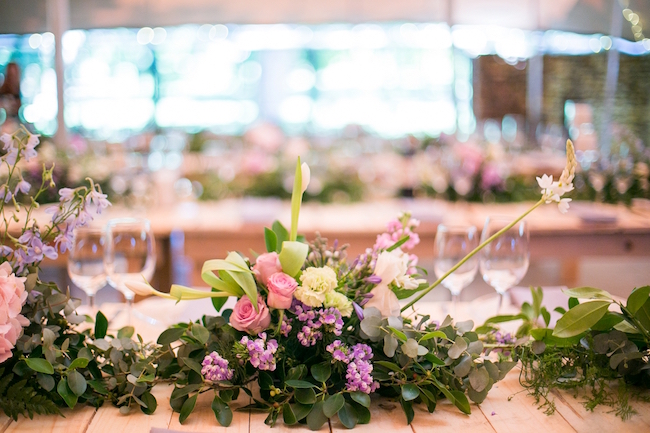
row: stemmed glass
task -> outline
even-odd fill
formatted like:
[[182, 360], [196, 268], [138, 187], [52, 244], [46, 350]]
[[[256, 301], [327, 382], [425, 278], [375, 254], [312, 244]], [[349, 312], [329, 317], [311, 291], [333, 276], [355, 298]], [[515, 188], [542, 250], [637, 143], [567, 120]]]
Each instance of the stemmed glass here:
[[70, 278], [75, 285], [85, 292], [88, 297], [89, 305], [92, 313], [95, 309], [95, 294], [106, 285], [106, 275], [103, 262], [105, 241], [104, 232], [101, 228], [89, 227], [74, 228], [72, 244], [68, 252], [67, 270]]
[[[529, 264], [529, 233], [526, 221], [520, 221], [481, 250], [479, 262], [481, 275], [486, 282], [495, 289], [499, 296], [497, 310], [497, 314], [499, 314], [503, 301], [504, 296], [507, 290], [519, 283], [527, 272]], [[481, 237], [482, 243], [512, 222], [513, 218], [494, 216], [489, 216], [486, 220]]]
[[127, 302], [128, 323], [131, 323], [131, 317], [134, 294], [124, 283], [128, 281], [142, 281], [143, 275], [148, 281], [152, 278], [155, 267], [156, 258], [154, 237], [148, 220], [140, 218], [122, 218], [110, 220], [106, 225], [106, 244], [104, 258], [104, 264], [109, 284], [123, 294]]
[[[440, 224], [438, 227], [435, 239], [434, 252], [434, 272], [436, 277], [440, 278], [460, 261], [464, 257], [479, 245], [477, 229], [475, 227], [457, 226], [449, 226]], [[458, 269], [444, 279], [442, 283], [446, 288], [450, 290], [452, 297], [452, 315], [456, 314], [457, 305], [461, 291], [473, 281], [476, 275], [478, 268], [478, 258], [474, 256], [461, 265]]]

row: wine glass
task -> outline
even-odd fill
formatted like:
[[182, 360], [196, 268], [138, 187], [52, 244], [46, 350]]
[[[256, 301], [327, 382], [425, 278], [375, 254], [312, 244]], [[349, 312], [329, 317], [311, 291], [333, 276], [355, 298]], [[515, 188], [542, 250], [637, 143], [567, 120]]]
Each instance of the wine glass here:
[[127, 303], [128, 322], [130, 323], [134, 294], [124, 283], [130, 281], [142, 281], [143, 277], [148, 280], [152, 278], [155, 267], [156, 258], [154, 237], [148, 220], [140, 218], [121, 218], [109, 220], [106, 227], [106, 242], [104, 258], [104, 264], [109, 284], [123, 294]]
[[80, 227], [74, 229], [73, 234], [72, 244], [68, 251], [67, 270], [71, 280], [74, 284], [86, 293], [91, 311], [94, 312], [95, 306], [95, 293], [105, 286], [107, 278], [103, 263], [105, 239], [104, 232], [101, 228], [91, 227]]
[[[486, 282], [495, 289], [499, 296], [497, 310], [499, 315], [505, 293], [512, 287], [520, 282], [527, 272], [529, 264], [529, 235], [528, 226], [525, 221], [520, 221], [482, 249], [480, 253], [479, 263], [481, 275]], [[489, 216], [486, 220], [481, 237], [481, 244], [489, 238], [513, 222], [513, 218], [494, 216]]]
[[[441, 277], [464, 258], [469, 253], [477, 247], [479, 243], [477, 230], [474, 226], [469, 227], [465, 226], [450, 226], [441, 224], [438, 227], [435, 239], [434, 250], [434, 272], [437, 278]], [[452, 306], [452, 315], [456, 314], [457, 305], [461, 291], [473, 281], [476, 275], [478, 268], [478, 258], [474, 255], [451, 274], [444, 279], [441, 283], [451, 292]]]

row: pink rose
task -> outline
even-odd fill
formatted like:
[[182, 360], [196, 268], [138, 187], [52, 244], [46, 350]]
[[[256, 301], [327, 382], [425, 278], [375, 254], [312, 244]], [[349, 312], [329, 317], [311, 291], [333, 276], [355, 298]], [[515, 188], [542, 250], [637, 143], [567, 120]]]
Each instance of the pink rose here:
[[11, 266], [7, 261], [0, 265], [0, 363], [10, 358], [17, 339], [21, 337], [24, 326], [28, 326], [29, 322], [25, 317], [20, 314], [24, 303], [27, 297], [27, 293], [24, 286], [25, 277], [16, 277]]
[[240, 331], [248, 333], [255, 336], [265, 329], [270, 325], [271, 319], [268, 308], [261, 297], [258, 297], [258, 311], [255, 310], [248, 296], [244, 296], [236, 303], [230, 318], [230, 323], [232, 327]]
[[262, 284], [266, 285], [269, 277], [274, 274], [283, 270], [280, 263], [278, 254], [275, 252], [271, 253], [265, 253], [260, 255], [257, 259], [255, 264], [252, 269], [254, 273], [257, 280]]
[[277, 272], [269, 277], [267, 281], [267, 287], [269, 291], [267, 302], [270, 307], [280, 309], [286, 309], [290, 308], [292, 301], [294, 292], [298, 285], [295, 279], [285, 273]]

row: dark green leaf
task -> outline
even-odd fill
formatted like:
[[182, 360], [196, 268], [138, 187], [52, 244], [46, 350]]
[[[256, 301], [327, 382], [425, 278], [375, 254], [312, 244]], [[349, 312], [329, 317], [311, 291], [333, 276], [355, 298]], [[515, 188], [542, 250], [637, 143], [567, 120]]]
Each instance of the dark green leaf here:
[[456, 407], [466, 414], [470, 414], [471, 410], [469, 402], [466, 396], [462, 391], [457, 391], [453, 390], [449, 392], [454, 396], [455, 400], [454, 403]]
[[445, 363], [445, 362], [436, 356], [431, 353], [429, 353], [425, 355], [424, 358], [435, 365], [441, 366], [446, 364]]
[[608, 311], [596, 324], [592, 326], [592, 329], [596, 331], [608, 331], [612, 329], [616, 325], [624, 320], [624, 316], [619, 313], [613, 313]]
[[298, 403], [294, 403], [290, 405], [295, 416], [297, 421], [299, 421], [305, 418], [310, 412], [313, 406], [312, 404], [305, 405], [305, 404]]
[[223, 390], [219, 392], [219, 396], [224, 403], [228, 403], [232, 401], [233, 399], [234, 391], [232, 390]]
[[307, 367], [303, 364], [301, 364], [297, 366], [290, 369], [289, 370], [286, 377], [287, 380], [299, 380], [304, 378], [307, 374]]
[[579, 303], [578, 299], [574, 297], [570, 297], [568, 301], [569, 310], [570, 309], [571, 309], [578, 305], [579, 305]]
[[356, 402], [369, 409], [371, 402], [369, 395], [363, 392], [359, 391], [355, 391], [350, 393], [350, 397]]
[[176, 341], [185, 333], [185, 329], [181, 328], [169, 328], [162, 332], [157, 341], [158, 344], [164, 346]]
[[396, 364], [388, 361], [375, 361], [373, 364], [382, 366], [383, 367], [393, 371], [403, 373], [403, 372], [400, 367]]
[[76, 405], [78, 397], [69, 389], [67, 381], [64, 377], [59, 382], [57, 386], [57, 392], [63, 399], [68, 406], [68, 407], [72, 408]]
[[547, 309], [544, 307], [542, 307], [540, 311], [541, 314], [544, 320], [546, 326], [548, 327], [549, 323], [550, 325], [551, 316]]
[[312, 409], [306, 418], [308, 427], [312, 430], [318, 430], [327, 422], [328, 418], [324, 415], [323, 410], [323, 402], [319, 400], [312, 408]]
[[403, 342], [406, 342], [408, 338], [407, 337], [403, 332], [393, 327], [389, 326], [388, 329], [390, 329], [395, 336], [400, 340]]
[[201, 364], [193, 359], [186, 357], [181, 357], [182, 362], [188, 367], [192, 370], [200, 374], [202, 369]]
[[322, 408], [324, 415], [328, 418], [332, 417], [344, 406], [345, 400], [342, 394], [338, 393], [331, 396], [325, 401]]
[[635, 316], [640, 323], [646, 331], [650, 332], [650, 299], [648, 299], [637, 312]]
[[264, 230], [265, 245], [266, 245], [267, 252], [275, 252], [277, 249], [278, 242], [277, 241], [277, 237], [275, 233], [270, 229], [265, 227]]
[[327, 361], [322, 363], [313, 365], [311, 368], [311, 373], [315, 380], [319, 382], [326, 382], [329, 378], [331, 374], [331, 363]]
[[309, 382], [301, 380], [286, 380], [285, 383], [288, 386], [294, 388], [318, 388], [317, 386]]
[[261, 389], [264, 390], [270, 390], [273, 385], [273, 379], [270, 374], [269, 374], [265, 372], [260, 372], [259, 374], [259, 378], [258, 382]]
[[312, 388], [300, 388], [295, 390], [294, 395], [296, 401], [302, 404], [314, 404], [316, 401], [316, 394]]
[[426, 334], [419, 339], [420, 343], [424, 341], [426, 341], [433, 338], [440, 338], [445, 339], [447, 338], [445, 333], [441, 331], [433, 331]]
[[106, 335], [108, 327], [108, 320], [101, 311], [98, 311], [95, 321], [95, 338], [98, 339], [104, 338]]
[[128, 326], [121, 328], [118, 332], [117, 337], [121, 339], [122, 338], [131, 338], [134, 334], [135, 330], [133, 326]]
[[141, 406], [141, 411], [146, 414], [150, 415], [154, 413], [157, 407], [157, 401], [155, 397], [151, 393], [147, 391], [140, 396], [140, 398], [146, 405], [147, 407]]
[[219, 424], [227, 428], [231, 423], [233, 418], [233, 413], [229, 405], [224, 402], [219, 396], [215, 394], [211, 407]]
[[357, 414], [358, 418], [358, 424], [367, 424], [369, 423], [371, 418], [371, 414], [369, 409], [356, 403], [351, 403], [354, 408]]
[[187, 419], [194, 409], [197, 401], [198, 393], [197, 393], [186, 400], [183, 404], [180, 411], [179, 421], [181, 424]]
[[[37, 373], [37, 380], [40, 386], [45, 390], [49, 392], [53, 390], [55, 386], [55, 382], [53, 377], [49, 375], [39, 373], [38, 375]], [[2, 375], [0, 372], [0, 377], [2, 377]], [[0, 394], [1, 392], [1, 386], [0, 388]]]
[[91, 380], [86, 382], [88, 382], [88, 383], [94, 391], [102, 395], [106, 395], [108, 394], [108, 390], [106, 388], [103, 383], [98, 380]]
[[297, 420], [295, 415], [291, 407], [288, 403], [286, 403], [282, 406], [283, 420], [286, 425], [292, 425], [296, 424], [298, 420]]
[[[211, 299], [213, 306], [215, 309], [215, 311], [220, 312], [224, 305], [225, 305], [229, 298], [227, 297], [212, 297]], [[218, 292], [219, 291], [214, 288], [212, 288], [213, 293], [214, 292]]]
[[76, 370], [69, 371], [67, 378], [68, 380], [68, 386], [73, 393], [77, 396], [81, 396], [85, 391], [87, 387], [87, 383], [83, 375]]
[[408, 384], [403, 384], [401, 387], [401, 394], [404, 401], [409, 401], [414, 400], [419, 396], [420, 392], [417, 386], [416, 385], [407, 383]]
[[194, 391], [198, 390], [201, 386], [201, 384], [190, 384], [183, 387], [177, 387], [173, 390], [170, 398], [171, 400], [175, 400], [183, 397]]
[[353, 428], [357, 425], [358, 421], [358, 416], [356, 411], [352, 405], [346, 402], [343, 407], [339, 410], [338, 415], [339, 419], [344, 426], [349, 429]]
[[49, 374], [53, 374], [54, 370], [52, 365], [48, 360], [41, 358], [26, 358], [25, 361], [28, 367], [33, 370], [40, 373]]
[[628, 298], [626, 307], [629, 312], [633, 315], [648, 301], [650, 294], [650, 285], [637, 288], [632, 292]]
[[553, 332], [553, 336], [564, 338], [575, 336], [587, 330], [601, 319], [605, 314], [611, 302], [598, 300], [588, 302], [578, 305], [571, 309], [559, 319]]
[[192, 324], [191, 331], [193, 336], [198, 340], [200, 344], [205, 344], [209, 338], [209, 332], [206, 328], [201, 325], [197, 324]]
[[76, 358], [76, 359], [72, 361], [72, 363], [68, 366], [68, 370], [73, 370], [79, 368], [84, 368], [88, 366], [89, 360], [85, 358]]
[[281, 250], [283, 242], [289, 240], [289, 233], [285, 227], [278, 221], [275, 221], [272, 225], [273, 232], [275, 233], [277, 239], [277, 243], [276, 250], [279, 253]]
[[414, 412], [411, 401], [405, 401], [402, 399], [400, 399], [400, 403], [403, 410], [405, 414], [407, 420], [407, 424], [409, 424], [410, 425], [414, 418]]

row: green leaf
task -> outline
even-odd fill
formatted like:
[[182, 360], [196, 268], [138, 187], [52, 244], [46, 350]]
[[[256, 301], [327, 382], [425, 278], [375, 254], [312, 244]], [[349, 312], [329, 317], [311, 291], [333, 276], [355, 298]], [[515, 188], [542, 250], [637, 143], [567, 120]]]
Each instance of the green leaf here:
[[646, 331], [650, 332], [650, 300], [649, 298], [636, 313], [635, 316], [640, 323]]
[[210, 333], [209, 332], [206, 328], [201, 325], [197, 324], [192, 324], [191, 328], [191, 332], [194, 337], [202, 344], [204, 344], [208, 341]]
[[183, 404], [180, 411], [179, 421], [181, 424], [187, 419], [194, 409], [196, 404], [197, 398], [199, 394], [197, 393], [186, 400]]
[[291, 242], [286, 240], [282, 245], [282, 250], [279, 255], [279, 259], [282, 267], [283, 272], [295, 278], [300, 271], [307, 257], [309, 247], [307, 244], [295, 241]]
[[201, 372], [202, 368], [201, 364], [197, 361], [191, 358], [187, 357], [180, 357], [181, 361], [188, 367], [199, 374], [203, 374]]
[[307, 375], [307, 367], [303, 364], [298, 365], [298, 366], [290, 368], [287, 374], [286, 379], [289, 380], [299, 380], [303, 378]]
[[455, 400], [454, 403], [456, 407], [466, 414], [470, 414], [471, 410], [469, 402], [465, 394], [461, 391], [453, 390], [449, 392], [454, 396]]
[[309, 404], [293, 403], [294, 404], [290, 404], [290, 405], [295, 416], [297, 421], [299, 421], [303, 419], [309, 414], [312, 409], [313, 405]]
[[95, 338], [97, 339], [104, 338], [106, 335], [108, 327], [108, 321], [104, 314], [100, 311], [98, 311], [95, 321]]
[[183, 328], [169, 328], [162, 332], [157, 341], [159, 345], [165, 346], [180, 339], [180, 337], [187, 331]]
[[409, 424], [410, 425], [414, 418], [414, 411], [412, 406], [412, 402], [408, 401], [404, 401], [403, 399], [400, 399], [400, 403], [403, 410], [405, 414], [407, 420], [407, 424]]
[[86, 358], [77, 358], [72, 361], [72, 363], [68, 366], [68, 370], [73, 370], [79, 368], [84, 368], [88, 366], [89, 360]]
[[458, 359], [461, 355], [468, 347], [467, 341], [461, 336], [457, 336], [454, 343], [448, 351], [448, 356], [452, 359]]
[[[53, 377], [52, 376], [39, 373], [38, 375], [37, 373], [37, 380], [40, 386], [44, 389], [49, 392], [53, 390], [55, 386], [55, 382]], [[2, 373], [0, 370], [0, 377], [2, 377]], [[2, 387], [0, 384], [0, 391]]]
[[359, 391], [355, 391], [350, 393], [350, 396], [354, 401], [367, 408], [369, 408], [371, 403], [371, 400], [369, 395], [363, 392]]
[[578, 305], [579, 305], [579, 303], [578, 299], [574, 297], [570, 297], [568, 301], [568, 305], [569, 309], [571, 309]]
[[416, 385], [407, 383], [408, 384], [403, 384], [401, 387], [401, 394], [404, 401], [409, 401], [414, 400], [419, 396], [420, 392], [417, 386]]
[[595, 288], [589, 287], [580, 287], [578, 288], [568, 289], [564, 289], [562, 292], [569, 296], [580, 299], [604, 299], [611, 300], [612, 298], [611, 294], [603, 290]]
[[319, 382], [326, 382], [329, 378], [331, 374], [331, 363], [327, 361], [322, 363], [313, 365], [311, 368], [311, 373], [315, 380]]
[[57, 392], [63, 399], [69, 408], [74, 408], [77, 402], [78, 397], [71, 391], [68, 385], [66, 378], [62, 378], [59, 382], [57, 386]]
[[272, 225], [272, 229], [276, 236], [277, 240], [276, 251], [280, 253], [284, 242], [289, 240], [289, 232], [280, 222], [276, 220]]
[[601, 319], [607, 311], [611, 303], [610, 301], [593, 301], [580, 304], [571, 309], [559, 319], [553, 332], [553, 336], [564, 338], [575, 336], [587, 330]]
[[309, 382], [301, 380], [286, 380], [285, 383], [287, 386], [298, 389], [303, 388], [318, 388], [317, 386]]
[[282, 408], [283, 420], [286, 425], [292, 425], [296, 424], [298, 420], [297, 420], [295, 415], [292, 409], [290, 404], [286, 403], [282, 405]]
[[339, 410], [338, 415], [339, 419], [344, 426], [349, 429], [353, 428], [357, 425], [358, 421], [358, 416], [356, 411], [352, 405], [346, 402], [343, 407]]
[[221, 426], [227, 427], [231, 424], [233, 417], [233, 413], [229, 405], [224, 402], [216, 393], [211, 406], [217, 420]]
[[436, 356], [431, 353], [429, 353], [424, 356], [427, 361], [432, 362], [432, 364], [440, 366], [445, 365], [445, 362]]
[[142, 412], [148, 415], [150, 415], [154, 413], [157, 407], [157, 401], [155, 397], [148, 391], [140, 395], [140, 399], [147, 405], [140, 407]]
[[323, 402], [319, 401], [314, 405], [309, 413], [306, 418], [308, 427], [312, 430], [318, 430], [327, 422], [328, 418], [324, 415], [323, 410]]
[[87, 383], [83, 375], [75, 370], [69, 372], [67, 377], [68, 381], [68, 386], [73, 393], [77, 396], [81, 396], [85, 392], [87, 388]]
[[261, 389], [266, 390], [270, 390], [273, 386], [273, 380], [272, 376], [268, 373], [261, 371], [259, 374], [259, 378], [258, 382]]
[[28, 367], [37, 372], [47, 374], [53, 374], [54, 370], [52, 364], [48, 360], [41, 358], [26, 358], [25, 361]]
[[632, 292], [628, 298], [626, 307], [629, 312], [634, 316], [648, 300], [650, 295], [650, 285], [638, 288], [637, 288]]
[[118, 331], [117, 338], [131, 338], [134, 334], [135, 330], [133, 326], [127, 326], [122, 328]]
[[426, 334], [419, 339], [420, 344], [422, 341], [426, 341], [430, 339], [437, 338], [447, 339], [447, 337], [445, 333], [441, 331], [433, 331]]
[[475, 391], [479, 393], [483, 391], [489, 384], [490, 376], [485, 366], [480, 368], [476, 369], [469, 374], [469, 381], [471, 386]]
[[540, 311], [541, 314], [544, 320], [546, 326], [548, 326], [550, 324], [551, 316], [547, 309], [544, 307], [542, 307]]
[[330, 418], [337, 414], [340, 409], [344, 406], [345, 400], [342, 394], [338, 393], [329, 397], [324, 403], [322, 408], [324, 415], [328, 418]]
[[[224, 305], [225, 305], [229, 298], [227, 297], [212, 297], [211, 300], [216, 312], [220, 312]], [[218, 290], [212, 287], [211, 291], [213, 292], [217, 292]]]
[[316, 396], [315, 391], [311, 388], [299, 388], [295, 390], [294, 395], [295, 400], [300, 403], [305, 405], [310, 404], [314, 404], [316, 401]]
[[265, 227], [264, 230], [265, 245], [268, 253], [277, 251], [278, 241], [276, 234], [270, 229]]
[[406, 342], [408, 338], [407, 337], [403, 332], [393, 327], [389, 326], [388, 329], [390, 329], [395, 336], [400, 340], [403, 342]]
[[352, 405], [356, 412], [358, 417], [358, 424], [367, 424], [369, 423], [371, 418], [371, 414], [369, 409], [356, 403], [352, 403]]
[[410, 236], [409, 235], [405, 235], [392, 245], [385, 250], [388, 252], [390, 252], [398, 248], [408, 241], [410, 238]]
[[608, 311], [596, 324], [591, 327], [592, 330], [599, 331], [609, 331], [616, 325], [624, 320], [626, 318], [622, 314], [610, 312]]
[[376, 361], [372, 363], [375, 365], [379, 365], [385, 368], [396, 372], [403, 373], [402, 369], [396, 364], [388, 361]]

